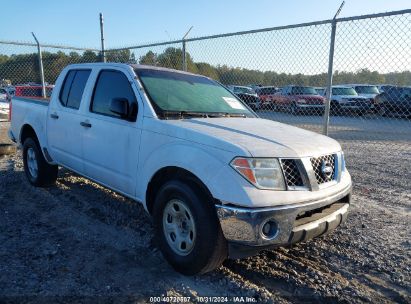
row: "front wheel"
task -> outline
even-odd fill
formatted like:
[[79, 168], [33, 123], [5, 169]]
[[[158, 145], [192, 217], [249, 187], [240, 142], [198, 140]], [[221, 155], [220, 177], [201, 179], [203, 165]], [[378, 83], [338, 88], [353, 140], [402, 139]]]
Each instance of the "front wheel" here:
[[41, 152], [40, 147], [36, 140], [32, 138], [28, 138], [24, 141], [23, 148], [23, 156], [24, 170], [28, 180], [33, 185], [37, 187], [45, 187], [50, 186], [55, 183], [58, 173], [58, 166], [48, 164], [44, 158], [43, 154]]
[[202, 193], [196, 186], [191, 183], [178, 180], [171, 180], [163, 185], [156, 197], [153, 214], [156, 232], [156, 238], [161, 251], [166, 260], [172, 265], [174, 269], [183, 274], [188, 275], [202, 274], [218, 268], [227, 257], [227, 243], [223, 235], [212, 200]]

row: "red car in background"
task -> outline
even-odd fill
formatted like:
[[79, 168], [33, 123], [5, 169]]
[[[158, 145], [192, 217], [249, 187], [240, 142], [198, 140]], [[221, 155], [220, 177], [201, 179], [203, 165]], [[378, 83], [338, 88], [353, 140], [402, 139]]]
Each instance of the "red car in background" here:
[[260, 99], [262, 109], [263, 108], [272, 108], [272, 101], [274, 96], [279, 90], [279, 88], [272, 86], [266, 86], [262, 87], [259, 87], [255, 89], [255, 90], [257, 94]]
[[[42, 97], [42, 86], [38, 84], [24, 84], [20, 85], [16, 85], [15, 88], [15, 96], [22, 97]], [[55, 85], [47, 85], [45, 86], [46, 92], [46, 97], [50, 97], [53, 89]]]
[[314, 87], [302, 86], [289, 85], [282, 88], [279, 92], [274, 95], [272, 102], [274, 110], [284, 110], [289, 112], [295, 115], [303, 113], [309, 113], [313, 112], [318, 114], [322, 114], [324, 110], [325, 104], [325, 98], [319, 95], [318, 94]]

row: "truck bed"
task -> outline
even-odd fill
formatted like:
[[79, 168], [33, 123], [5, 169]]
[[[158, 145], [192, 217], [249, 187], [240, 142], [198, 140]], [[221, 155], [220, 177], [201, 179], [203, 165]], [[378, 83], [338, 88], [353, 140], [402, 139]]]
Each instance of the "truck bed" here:
[[38, 104], [46, 106], [48, 106], [50, 99], [48, 98], [29, 97], [22, 97], [16, 96], [18, 97], [13, 97], [12, 102], [17, 101], [21, 101]]
[[19, 138], [22, 128], [23, 124], [29, 124], [37, 133], [39, 138], [38, 138], [41, 143], [45, 143], [46, 138], [45, 134], [49, 101], [50, 100], [41, 98], [13, 97], [12, 100], [12, 121], [10, 129], [15, 139]]

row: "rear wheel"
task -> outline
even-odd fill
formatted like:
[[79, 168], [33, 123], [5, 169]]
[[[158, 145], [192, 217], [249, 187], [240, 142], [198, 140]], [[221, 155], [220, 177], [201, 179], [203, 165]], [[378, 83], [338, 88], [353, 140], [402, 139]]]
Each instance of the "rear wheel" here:
[[58, 170], [58, 166], [48, 164], [44, 158], [43, 154], [41, 152], [40, 147], [36, 139], [31, 138], [27, 138], [24, 142], [23, 147], [23, 160], [25, 173], [30, 183], [35, 186], [40, 187], [45, 187], [50, 186], [54, 184], [57, 178]]
[[156, 197], [153, 214], [155, 225], [157, 242], [166, 260], [179, 272], [186, 275], [191, 275], [205, 273], [218, 268], [227, 257], [227, 243], [222, 233], [212, 201], [194, 185], [188, 182], [177, 180], [171, 180], [163, 185]]

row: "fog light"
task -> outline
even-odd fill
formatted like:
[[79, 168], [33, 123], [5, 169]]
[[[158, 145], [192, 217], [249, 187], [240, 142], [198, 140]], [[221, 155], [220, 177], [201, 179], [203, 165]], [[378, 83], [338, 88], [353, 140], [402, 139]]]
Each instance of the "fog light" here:
[[271, 220], [267, 220], [262, 226], [262, 230], [261, 233], [263, 237], [264, 238], [268, 239], [272, 239], [276, 237], [278, 233], [278, 225], [275, 221], [270, 219]]

